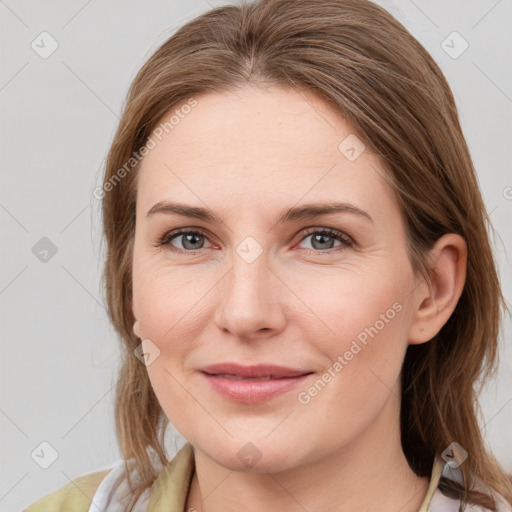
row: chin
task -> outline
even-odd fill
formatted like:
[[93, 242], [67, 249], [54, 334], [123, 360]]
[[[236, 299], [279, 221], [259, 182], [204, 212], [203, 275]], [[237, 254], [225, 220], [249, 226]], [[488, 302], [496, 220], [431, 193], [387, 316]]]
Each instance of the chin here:
[[218, 464], [232, 471], [252, 473], [274, 473], [287, 470], [299, 465], [306, 456], [298, 451], [298, 447], [285, 445], [279, 440], [275, 440], [265, 439], [250, 441], [251, 436], [242, 436], [243, 440], [239, 438], [234, 439], [224, 442], [215, 442], [216, 450], [211, 450], [212, 443], [210, 438], [204, 449], [199, 445], [193, 445]]

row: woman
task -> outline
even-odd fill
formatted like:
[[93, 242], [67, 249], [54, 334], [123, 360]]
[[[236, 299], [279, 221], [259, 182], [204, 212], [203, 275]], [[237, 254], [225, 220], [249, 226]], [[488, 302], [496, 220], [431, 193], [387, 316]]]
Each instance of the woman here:
[[[104, 231], [108, 248], [104, 276], [110, 317], [125, 346], [116, 399], [116, 427], [124, 462], [109, 471], [87, 474], [26, 509], [31, 512], [46, 510], [162, 511], [363, 510], [398, 511], [511, 510], [512, 488], [510, 478], [485, 448], [477, 419], [475, 383], [494, 369], [503, 298], [486, 229], [488, 220], [449, 84], [425, 49], [385, 10], [366, 0], [263, 0], [252, 4], [217, 8], [186, 24], [157, 50], [136, 76], [109, 156], [102, 190]], [[170, 462], [164, 444], [165, 429], [170, 421], [188, 442]]]

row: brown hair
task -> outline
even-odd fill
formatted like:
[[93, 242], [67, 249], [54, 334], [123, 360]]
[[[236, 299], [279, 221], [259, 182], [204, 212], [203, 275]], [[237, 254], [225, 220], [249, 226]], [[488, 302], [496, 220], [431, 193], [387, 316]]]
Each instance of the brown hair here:
[[492, 454], [486, 451], [478, 422], [480, 413], [475, 386], [494, 374], [497, 364], [497, 342], [504, 302], [487, 231], [490, 224], [450, 87], [438, 66], [417, 40], [386, 10], [367, 0], [263, 0], [255, 3], [216, 8], [187, 23], [165, 42], [143, 66], [132, 83], [122, 117], [109, 152], [104, 179], [102, 209], [107, 252], [103, 276], [109, 316], [125, 347], [116, 394], [116, 432], [124, 460], [133, 459], [143, 480], [134, 489], [133, 503], [157, 476], [147, 450], [152, 450], [164, 465], [169, 463], [163, 441], [168, 421], [149, 382], [146, 368], [132, 353], [141, 341], [132, 332], [134, 319], [131, 307], [132, 257], [136, 212], [137, 158], [126, 165], [143, 148], [158, 123], [172, 109], [201, 94], [232, 90], [245, 84], [275, 85], [312, 91], [343, 115], [385, 164], [406, 225], [412, 267], [429, 281], [427, 254], [438, 238], [447, 233], [458, 233], [468, 245], [468, 260], [465, 286], [455, 310], [438, 334], [428, 343], [408, 346], [402, 372], [401, 432], [403, 450], [412, 469], [419, 476], [430, 476], [433, 461], [455, 440], [469, 453], [460, 468], [464, 475], [463, 486], [443, 479], [443, 491], [466, 502], [496, 508], [491, 496], [471, 490], [471, 474], [511, 501], [512, 484]]

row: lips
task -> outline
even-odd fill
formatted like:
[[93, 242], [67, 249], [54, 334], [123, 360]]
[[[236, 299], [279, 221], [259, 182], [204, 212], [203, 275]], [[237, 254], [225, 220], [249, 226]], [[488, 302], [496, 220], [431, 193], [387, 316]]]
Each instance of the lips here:
[[207, 366], [201, 369], [202, 372], [211, 375], [222, 377], [233, 380], [270, 380], [297, 377], [311, 373], [311, 371], [287, 367], [279, 366], [271, 364], [264, 364], [252, 366], [244, 366], [234, 363], [220, 363]]
[[233, 402], [248, 404], [256, 404], [269, 401], [292, 390], [309, 379], [314, 372], [304, 369], [279, 366], [272, 364], [263, 364], [251, 366], [246, 366], [227, 362], [208, 366], [201, 368], [200, 374], [210, 387], [221, 396]]

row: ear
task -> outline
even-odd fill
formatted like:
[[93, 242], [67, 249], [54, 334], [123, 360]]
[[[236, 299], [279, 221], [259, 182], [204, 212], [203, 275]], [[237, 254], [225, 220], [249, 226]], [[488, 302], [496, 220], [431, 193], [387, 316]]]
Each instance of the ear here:
[[448, 320], [453, 312], [462, 293], [466, 278], [467, 256], [467, 246], [465, 240], [457, 234], [449, 233], [439, 239], [429, 253], [428, 257], [431, 280], [430, 286], [423, 278], [414, 290], [413, 310], [409, 334], [409, 344], [419, 344], [427, 342], [437, 334]]

